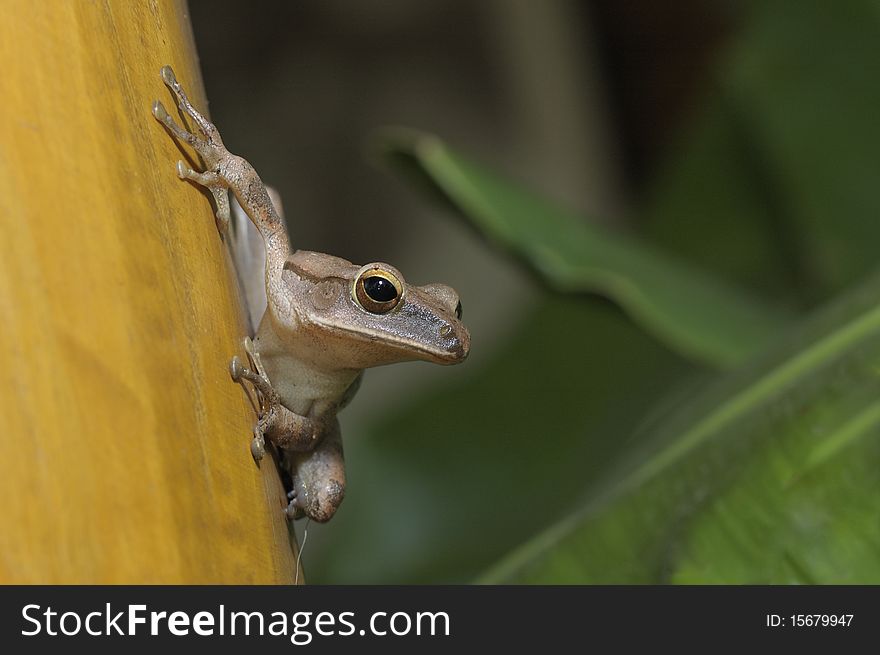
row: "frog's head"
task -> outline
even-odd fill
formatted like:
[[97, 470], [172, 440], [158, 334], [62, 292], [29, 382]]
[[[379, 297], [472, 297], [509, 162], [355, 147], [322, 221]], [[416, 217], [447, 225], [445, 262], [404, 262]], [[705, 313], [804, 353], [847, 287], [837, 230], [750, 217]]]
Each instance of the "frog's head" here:
[[418, 286], [407, 284], [399, 270], [388, 264], [377, 262], [358, 267], [346, 260], [319, 253], [298, 251], [290, 256], [285, 267], [285, 280], [298, 299], [297, 305], [301, 310], [298, 329], [312, 333], [314, 346], [324, 351], [321, 358], [347, 368], [362, 368], [411, 360], [421, 360], [444, 364], [458, 364], [468, 356], [470, 335], [461, 322], [461, 304], [457, 294], [451, 287], [441, 284]]

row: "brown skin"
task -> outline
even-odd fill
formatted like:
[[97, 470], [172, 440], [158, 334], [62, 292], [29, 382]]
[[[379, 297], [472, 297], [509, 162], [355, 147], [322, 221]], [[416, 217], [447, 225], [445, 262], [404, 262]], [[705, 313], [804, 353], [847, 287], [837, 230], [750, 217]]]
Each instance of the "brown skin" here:
[[253, 343], [246, 339], [249, 367], [234, 359], [230, 368], [234, 379], [253, 383], [261, 407], [251, 450], [258, 461], [263, 456], [265, 437], [284, 452], [294, 484], [287, 515], [292, 517], [307, 516], [321, 523], [330, 519], [343, 499], [345, 487], [344, 461], [337, 412], [352, 398], [364, 368], [404, 361], [420, 360], [453, 365], [467, 358], [470, 336], [461, 322], [458, 294], [445, 284], [410, 286], [396, 268], [380, 262], [359, 266], [330, 255], [305, 251], [292, 252], [284, 223], [258, 174], [246, 160], [227, 151], [215, 126], [193, 108], [168, 65], [161, 70], [163, 80], [176, 96], [180, 109], [191, 117], [204, 137], [195, 136], [177, 125], [159, 101], [154, 102], [153, 115], [176, 137], [192, 146], [205, 162], [206, 171], [199, 173], [178, 162], [178, 174], [211, 190], [217, 204], [218, 228], [224, 233], [229, 223], [229, 202], [227, 192], [231, 190], [263, 238], [266, 251], [266, 292], [268, 304]]

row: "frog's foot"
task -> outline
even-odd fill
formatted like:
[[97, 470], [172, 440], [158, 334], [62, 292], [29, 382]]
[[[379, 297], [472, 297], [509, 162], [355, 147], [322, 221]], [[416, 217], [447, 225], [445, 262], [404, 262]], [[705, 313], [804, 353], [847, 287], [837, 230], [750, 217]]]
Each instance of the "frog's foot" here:
[[178, 175], [183, 179], [189, 179], [205, 187], [212, 193], [217, 207], [216, 214], [219, 230], [223, 233], [227, 232], [230, 219], [230, 209], [228, 195], [229, 184], [220, 173], [223, 164], [234, 158], [224, 146], [217, 128], [192, 106], [185, 92], [177, 80], [170, 66], [166, 66], [161, 69], [162, 80], [176, 96], [180, 111], [190, 116], [204, 137], [196, 136], [178, 125], [159, 100], [154, 101], [152, 110], [154, 117], [166, 127], [175, 137], [191, 146], [205, 160], [206, 172], [196, 172], [182, 161], [177, 164]]
[[338, 421], [334, 420], [328, 427], [321, 441], [309, 452], [285, 452], [285, 467], [290, 475], [290, 487], [292, 491], [288, 494], [289, 504], [285, 512], [288, 518], [294, 519], [306, 516], [312, 520], [321, 523], [329, 521], [335, 514], [344, 498], [346, 484], [343, 453]]

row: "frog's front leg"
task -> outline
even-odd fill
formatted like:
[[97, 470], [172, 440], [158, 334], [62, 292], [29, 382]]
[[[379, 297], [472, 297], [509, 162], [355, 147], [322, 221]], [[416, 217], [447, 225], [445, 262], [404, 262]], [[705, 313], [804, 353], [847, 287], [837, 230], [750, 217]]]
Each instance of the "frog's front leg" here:
[[290, 251], [285, 225], [272, 203], [268, 191], [257, 173], [245, 159], [229, 152], [224, 145], [217, 128], [193, 107], [170, 67], [165, 65], [160, 72], [163, 80], [176, 97], [180, 110], [191, 117], [203, 136], [199, 137], [180, 127], [169, 114], [160, 101], [153, 102], [153, 115], [178, 139], [190, 145], [203, 158], [206, 168], [204, 172], [194, 171], [181, 161], [176, 165], [179, 177], [191, 180], [207, 188], [214, 196], [217, 206], [216, 216], [221, 232], [226, 232], [230, 218], [230, 210], [227, 190], [231, 190], [260, 233], [265, 243], [267, 255], [267, 283], [280, 281], [283, 265]]
[[295, 413], [283, 405], [277, 392], [271, 384], [250, 338], [245, 338], [244, 345], [251, 368], [244, 366], [238, 358], [234, 357], [230, 364], [230, 372], [233, 380], [242, 384], [245, 379], [252, 384], [256, 392], [259, 409], [258, 419], [254, 429], [254, 438], [251, 445], [251, 451], [254, 459], [259, 461], [265, 455], [265, 441], [267, 437], [277, 447], [293, 451], [309, 451], [315, 447], [321, 432], [320, 424], [312, 419]]
[[344, 498], [346, 482], [343, 451], [339, 421], [335, 417], [327, 422], [325, 431], [316, 447], [310, 452], [286, 452], [286, 465], [291, 476], [294, 488], [289, 494], [290, 501], [286, 513], [290, 519], [306, 516], [318, 522], [326, 522], [333, 516]]

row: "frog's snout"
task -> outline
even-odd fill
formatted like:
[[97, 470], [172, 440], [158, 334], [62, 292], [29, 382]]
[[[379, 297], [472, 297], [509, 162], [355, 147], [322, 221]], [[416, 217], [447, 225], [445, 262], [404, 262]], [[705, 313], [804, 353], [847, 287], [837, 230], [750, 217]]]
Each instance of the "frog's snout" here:
[[470, 339], [469, 332], [461, 322], [462, 312], [462, 305], [457, 292], [450, 286], [438, 283], [433, 283], [419, 287], [419, 291], [427, 296], [441, 322], [438, 328], [439, 346], [445, 350], [445, 354], [437, 362], [447, 364], [454, 364], [463, 361], [469, 353]]

